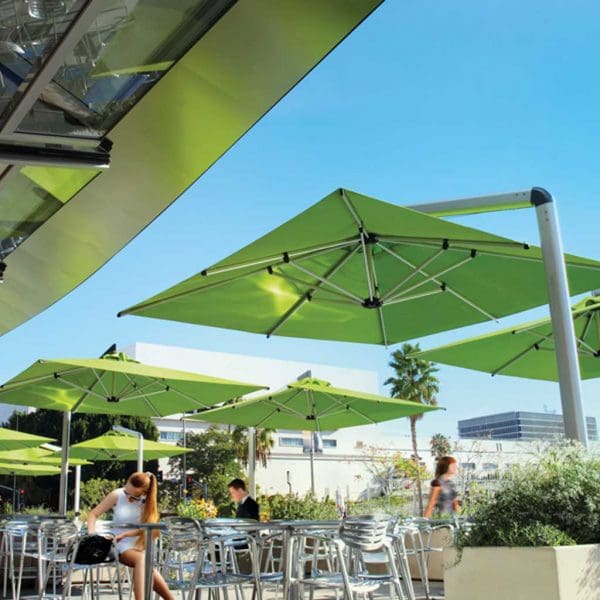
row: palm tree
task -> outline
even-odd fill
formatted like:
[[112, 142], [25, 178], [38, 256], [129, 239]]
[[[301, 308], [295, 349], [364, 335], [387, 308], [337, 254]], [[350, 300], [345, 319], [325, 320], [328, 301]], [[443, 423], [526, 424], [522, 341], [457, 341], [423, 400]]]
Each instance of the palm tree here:
[[[275, 429], [256, 429], [256, 443], [255, 447], [256, 457], [256, 461], [266, 468], [271, 452], [275, 444], [275, 440], [273, 434]], [[248, 463], [248, 427], [236, 426], [231, 433], [236, 447], [236, 455], [246, 467]]]
[[[438, 369], [429, 361], [411, 356], [420, 350], [418, 344], [414, 346], [405, 342], [400, 349], [393, 352], [389, 366], [394, 369], [395, 375], [385, 380], [385, 385], [391, 385], [390, 396], [430, 406], [437, 406], [436, 395], [439, 391], [439, 382], [435, 374]], [[418, 467], [419, 461], [416, 431], [416, 423], [423, 415], [409, 416], [413, 451], [413, 459]], [[416, 478], [419, 512], [423, 515], [422, 485], [418, 468]]]

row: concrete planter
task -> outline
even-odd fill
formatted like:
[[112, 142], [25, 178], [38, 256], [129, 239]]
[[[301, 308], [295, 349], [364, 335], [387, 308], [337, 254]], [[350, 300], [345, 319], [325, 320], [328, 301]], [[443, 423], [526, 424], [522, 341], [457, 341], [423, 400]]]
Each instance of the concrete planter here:
[[457, 564], [456, 549], [448, 548], [444, 550], [444, 587], [446, 600], [505, 600], [509, 598], [513, 600], [600, 600], [600, 544], [571, 546], [526, 548], [522, 547], [483, 547], [465, 548], [461, 559]]

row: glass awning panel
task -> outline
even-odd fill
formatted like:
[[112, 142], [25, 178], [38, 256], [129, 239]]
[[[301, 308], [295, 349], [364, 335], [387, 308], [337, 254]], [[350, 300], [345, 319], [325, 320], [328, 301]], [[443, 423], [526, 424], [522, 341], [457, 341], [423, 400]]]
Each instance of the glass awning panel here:
[[[227, 10], [236, 0], [106, 0], [94, 22], [71, 51], [66, 54], [64, 61], [17, 129], [18, 133], [90, 139], [101, 139], [112, 127]], [[26, 91], [28, 81], [76, 15], [83, 3], [64, 0], [31, 0], [19, 2], [0, 0], [0, 19], [13, 4], [20, 7], [19, 15], [1, 24], [0, 31], [0, 111], [0, 127], [8, 117], [20, 93]]]
[[0, 260], [9, 255], [69, 200], [75, 194], [95, 176], [98, 171], [91, 169], [78, 169], [39, 167], [28, 166], [19, 168], [0, 165], [1, 172], [0, 201]]

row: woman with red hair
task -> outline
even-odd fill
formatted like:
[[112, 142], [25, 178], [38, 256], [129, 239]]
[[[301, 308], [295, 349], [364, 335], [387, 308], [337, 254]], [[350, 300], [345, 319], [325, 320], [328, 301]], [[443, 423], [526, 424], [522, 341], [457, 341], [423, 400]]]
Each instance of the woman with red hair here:
[[[128, 479], [125, 486], [109, 493], [100, 504], [90, 511], [87, 520], [88, 533], [95, 534], [96, 519], [106, 512], [112, 510], [115, 536], [120, 562], [133, 568], [133, 584], [135, 600], [142, 600], [144, 596], [144, 554], [145, 536], [143, 530], [119, 528], [119, 524], [134, 523], [153, 523], [158, 521], [159, 515], [157, 501], [157, 481], [155, 475], [151, 473], [135, 472]], [[154, 590], [158, 595], [166, 600], [173, 600], [173, 596], [161, 575], [155, 570], [153, 576], [153, 584]]]
[[428, 505], [424, 515], [425, 517], [430, 518], [434, 512], [439, 516], [458, 513], [460, 509], [456, 491], [452, 479], [459, 469], [455, 458], [450, 456], [445, 456], [438, 459], [436, 467], [435, 479], [431, 482], [431, 487]]

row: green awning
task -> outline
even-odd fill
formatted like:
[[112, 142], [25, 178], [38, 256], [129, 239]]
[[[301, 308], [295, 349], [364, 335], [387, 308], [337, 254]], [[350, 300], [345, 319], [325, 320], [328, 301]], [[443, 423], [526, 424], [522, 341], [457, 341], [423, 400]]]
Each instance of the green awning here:
[[60, 475], [60, 468], [52, 465], [34, 464], [25, 464], [5, 462], [0, 462], [0, 474], [9, 475], [34, 476], [43, 476]]
[[[424, 351], [416, 355], [431, 361], [490, 373], [494, 375], [504, 375], [534, 379], [553, 381], [559, 381], [557, 370], [552, 323], [549, 318], [539, 320]], [[581, 377], [585, 379], [600, 377], [600, 298], [591, 296], [575, 304], [572, 309]]]
[[334, 387], [328, 382], [312, 378], [307, 378], [290, 384], [284, 389], [275, 393], [250, 399], [245, 399], [192, 415], [188, 418], [215, 423], [264, 428], [318, 431], [344, 428], [377, 423], [428, 412], [439, 408], [398, 399]]
[[[382, 344], [390, 344], [501, 317], [547, 303], [546, 281], [540, 248], [460, 225], [350, 191], [340, 189], [261, 238], [202, 272], [120, 313], [186, 322], [274, 335]], [[567, 254], [566, 260], [572, 295], [600, 287], [600, 262]]]

